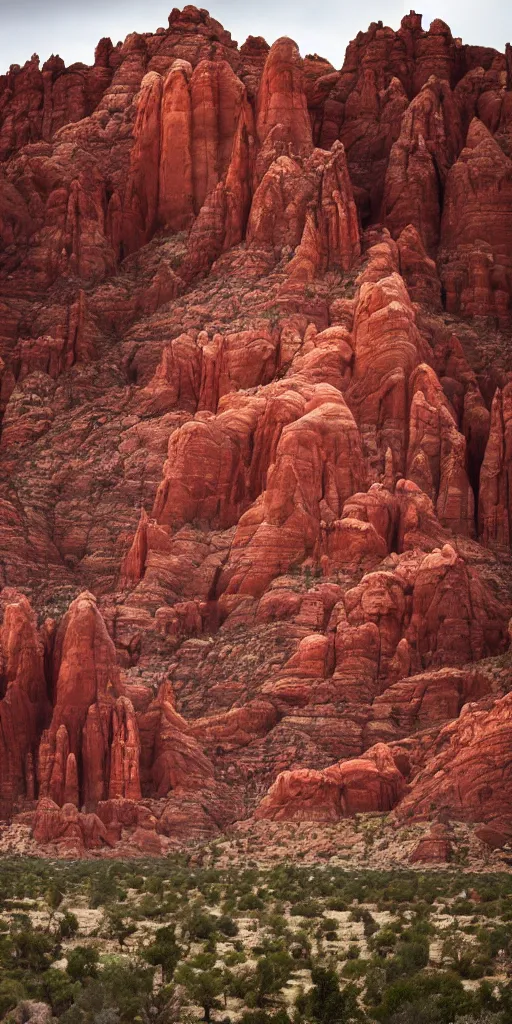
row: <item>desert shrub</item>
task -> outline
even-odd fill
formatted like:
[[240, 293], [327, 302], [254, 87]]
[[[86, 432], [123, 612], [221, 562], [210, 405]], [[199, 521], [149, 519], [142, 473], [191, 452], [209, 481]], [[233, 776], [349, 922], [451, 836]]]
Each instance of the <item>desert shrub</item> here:
[[142, 956], [145, 961], [154, 966], [162, 966], [163, 980], [168, 983], [171, 979], [182, 955], [182, 950], [175, 938], [175, 930], [173, 926], [165, 926], [157, 930], [154, 935], [153, 942], [142, 950]]
[[264, 909], [264, 902], [257, 894], [250, 892], [240, 897], [238, 903], [238, 909], [241, 911], [252, 911]]
[[75, 1004], [59, 1018], [63, 1024], [98, 1024], [110, 1022], [117, 1024], [130, 1024], [148, 1012], [151, 1005], [151, 997], [153, 981], [153, 968], [143, 967], [133, 963], [129, 965], [106, 964], [97, 978], [91, 978], [86, 986], [77, 995]]
[[315, 967], [312, 972], [312, 979], [313, 985], [306, 995], [299, 996], [296, 1003], [298, 1012], [304, 1014], [306, 1020], [317, 1022], [321, 1024], [331, 1024], [335, 1021], [344, 1022], [357, 1009], [355, 988], [351, 985], [347, 985], [341, 990], [336, 972], [332, 969], [321, 967]]
[[376, 1020], [386, 1024], [394, 1022], [397, 1012], [409, 1008], [411, 1014], [416, 1013], [416, 1020], [420, 1019], [425, 1024], [452, 1024], [458, 1015], [471, 1010], [471, 996], [466, 994], [459, 978], [451, 972], [433, 972], [429, 974], [418, 973], [407, 978], [401, 978], [395, 981], [384, 989], [380, 1003], [372, 1010]]
[[71, 979], [67, 972], [51, 968], [40, 976], [39, 983], [40, 994], [43, 1000], [51, 1006], [52, 1012], [55, 1016], [59, 1016], [67, 1010], [73, 1003], [79, 990], [80, 986]]
[[326, 904], [328, 909], [340, 912], [346, 911], [348, 909], [346, 901], [339, 897], [336, 896], [328, 898]]
[[89, 904], [91, 908], [96, 909], [100, 907], [104, 907], [119, 900], [120, 892], [120, 888], [116, 880], [115, 874], [110, 868], [101, 870], [91, 877], [89, 891]]
[[72, 938], [78, 933], [79, 927], [79, 923], [76, 915], [68, 910], [67, 909], [62, 918], [59, 920], [58, 933], [60, 940]]
[[188, 934], [189, 938], [193, 941], [207, 940], [216, 932], [217, 926], [217, 919], [203, 909], [201, 906], [195, 905], [188, 910], [183, 921], [183, 926], [184, 932]]
[[353, 943], [349, 947], [347, 951], [346, 956], [348, 960], [355, 960], [359, 958], [360, 954], [360, 948], [357, 944]]
[[53, 936], [35, 930], [28, 920], [14, 926], [10, 932], [10, 943], [6, 966], [13, 967], [35, 974], [42, 973], [50, 968], [52, 961], [56, 958], [59, 947]]
[[366, 973], [369, 961], [361, 959], [353, 959], [347, 961], [344, 965], [341, 973], [344, 978], [351, 979], [356, 979], [364, 977]]
[[292, 905], [290, 912], [291, 916], [299, 916], [311, 919], [322, 917], [323, 911], [323, 907], [317, 900], [309, 899], [305, 899]]
[[85, 978], [97, 977], [98, 972], [99, 954], [97, 948], [89, 946], [77, 946], [67, 954], [67, 972], [72, 980], [83, 982]]
[[231, 916], [223, 914], [217, 920], [217, 929], [223, 935], [229, 937], [235, 937], [239, 932], [238, 926]]
[[26, 995], [26, 991], [22, 982], [8, 977], [0, 977], [0, 1017], [3, 1017], [9, 1010], [14, 1009], [17, 1005]]

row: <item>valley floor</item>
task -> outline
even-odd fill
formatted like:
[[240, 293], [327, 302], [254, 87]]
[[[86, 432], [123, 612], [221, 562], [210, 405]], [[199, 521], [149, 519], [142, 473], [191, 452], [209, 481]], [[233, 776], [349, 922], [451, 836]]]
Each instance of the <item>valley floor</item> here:
[[[340, 828], [323, 829], [323, 843], [340, 841], [340, 853], [322, 864], [297, 865], [287, 858], [293, 842], [299, 858], [306, 829], [301, 826], [288, 831], [289, 850], [273, 828], [266, 853], [256, 847], [254, 830], [245, 837], [249, 852], [232, 859], [241, 835], [198, 851], [148, 861], [68, 862], [5, 856], [0, 860], [0, 1012], [4, 1022], [111, 1024], [134, 1021], [183, 1022], [198, 1020], [249, 1024], [353, 1021], [404, 1024], [416, 1018], [424, 1024], [481, 1021], [503, 1024], [510, 1020], [512, 963], [512, 875], [495, 860], [492, 869], [478, 873], [458, 865], [450, 870], [377, 870], [379, 838], [367, 869], [340, 865], [345, 837]], [[384, 823], [370, 818], [358, 823], [359, 832], [382, 831]]]

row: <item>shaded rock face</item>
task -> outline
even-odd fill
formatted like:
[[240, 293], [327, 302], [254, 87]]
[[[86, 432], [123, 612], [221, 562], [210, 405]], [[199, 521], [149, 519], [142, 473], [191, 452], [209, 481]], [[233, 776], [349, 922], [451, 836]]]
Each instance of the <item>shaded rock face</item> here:
[[9, 815], [16, 800], [25, 796], [32, 800], [35, 795], [35, 750], [39, 734], [49, 710], [44, 673], [44, 647], [38, 632], [34, 614], [26, 597], [13, 593], [7, 596], [0, 638], [0, 648], [2, 660], [2, 697], [0, 705], [0, 800], [3, 815]]
[[[456, 816], [464, 820], [506, 821], [510, 824], [512, 813], [510, 794], [510, 717], [512, 701], [509, 693], [487, 710], [472, 707], [464, 710], [457, 721], [445, 726], [439, 735], [437, 756], [430, 758], [416, 777], [409, 793], [401, 805], [398, 813], [401, 817], [412, 811], [417, 818], [425, 817], [430, 813], [432, 804], [441, 809], [447, 807], [456, 812]], [[483, 757], [487, 766], [482, 771]], [[485, 813], [480, 809], [485, 803]]]
[[23, 813], [39, 843], [53, 853], [163, 854], [183, 840], [211, 835], [242, 818], [331, 821], [358, 813], [395, 813], [398, 818], [440, 818], [412, 856], [418, 863], [450, 859], [449, 817], [474, 822], [492, 846], [511, 833], [509, 621], [512, 609], [512, 112], [510, 62], [502, 52], [462, 44], [439, 19], [426, 32], [413, 11], [395, 32], [376, 22], [349, 45], [341, 71], [317, 57], [302, 58], [293, 40], [250, 38], [240, 48], [207, 12], [188, 5], [155, 34], [132, 34], [121, 45], [101, 40], [92, 67], [32, 59], [0, 80], [0, 819]]

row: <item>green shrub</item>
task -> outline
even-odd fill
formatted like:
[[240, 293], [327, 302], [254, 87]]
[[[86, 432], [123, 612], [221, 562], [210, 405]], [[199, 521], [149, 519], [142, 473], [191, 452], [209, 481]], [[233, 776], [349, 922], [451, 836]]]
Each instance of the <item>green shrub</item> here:
[[217, 920], [217, 927], [221, 934], [230, 937], [235, 937], [239, 931], [237, 923], [228, 915], [221, 915]]
[[161, 966], [163, 975], [163, 979], [166, 983], [170, 981], [181, 958], [182, 954], [181, 948], [177, 942], [175, 936], [175, 930], [173, 926], [165, 926], [157, 930], [154, 935], [153, 942], [142, 950], [142, 957], [150, 964], [154, 966]]
[[87, 946], [77, 946], [67, 954], [67, 972], [73, 981], [78, 981], [83, 982], [84, 978], [96, 977], [98, 972], [99, 955], [98, 951], [95, 947]]
[[322, 917], [323, 911], [322, 905], [318, 903], [318, 901], [311, 899], [306, 899], [296, 903], [291, 907], [290, 912], [291, 916], [299, 916], [311, 919]]
[[59, 923], [59, 929], [58, 929], [60, 940], [72, 938], [78, 933], [79, 927], [77, 916], [68, 910], [67, 909]]
[[368, 961], [363, 959], [351, 959], [346, 962], [343, 967], [341, 972], [343, 977], [349, 979], [357, 979], [362, 977], [366, 974], [368, 963]]
[[0, 979], [0, 1017], [3, 1017], [9, 1010], [14, 1009], [17, 1005], [26, 995], [26, 991], [21, 981], [5, 977]]

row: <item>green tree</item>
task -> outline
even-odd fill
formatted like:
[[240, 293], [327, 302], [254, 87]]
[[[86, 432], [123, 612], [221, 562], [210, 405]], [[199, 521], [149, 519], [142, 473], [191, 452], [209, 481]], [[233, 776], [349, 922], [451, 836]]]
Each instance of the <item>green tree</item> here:
[[139, 1018], [145, 1020], [152, 1006], [153, 969], [133, 963], [128, 965], [117, 964], [106, 964], [96, 978], [90, 978], [84, 988], [78, 992], [75, 1004], [61, 1018], [61, 1024], [131, 1024]]
[[8, 1011], [15, 1008], [18, 1003], [25, 997], [26, 993], [23, 985], [20, 981], [12, 979], [8, 977], [4, 977], [0, 979], [0, 1016], [2, 1019]]
[[57, 950], [54, 940], [47, 934], [35, 931], [30, 923], [19, 927], [15, 925], [10, 934], [11, 942], [11, 954], [12, 966], [21, 968], [31, 973], [42, 973], [49, 968]]
[[89, 901], [90, 907], [95, 909], [102, 906], [106, 906], [111, 903], [115, 902], [119, 897], [119, 888], [115, 876], [111, 874], [110, 869], [103, 869], [92, 876], [90, 880], [89, 897]]
[[144, 884], [144, 888], [146, 892], [162, 897], [164, 889], [164, 879], [160, 876], [154, 875], [146, 878]]
[[59, 922], [58, 932], [60, 940], [72, 938], [78, 933], [79, 927], [77, 916], [68, 910], [67, 909]]
[[136, 925], [132, 922], [127, 921], [122, 913], [116, 908], [110, 908], [106, 915], [106, 931], [109, 936], [117, 941], [122, 950], [128, 938], [136, 932]]
[[197, 971], [187, 965], [183, 965], [176, 974], [176, 981], [184, 986], [192, 1003], [202, 1007], [206, 1024], [210, 1024], [212, 1010], [221, 1008], [221, 1004], [218, 998], [224, 990], [225, 981], [220, 970], [214, 969], [206, 971]]
[[231, 916], [224, 914], [217, 919], [217, 928], [222, 934], [228, 937], [235, 937], [239, 932], [238, 926]]
[[51, 1006], [52, 1012], [55, 1016], [59, 1016], [73, 1004], [77, 993], [78, 987], [69, 976], [66, 972], [51, 968], [41, 975], [40, 984], [41, 993], [45, 1001]]
[[288, 980], [294, 967], [294, 960], [286, 951], [275, 951], [259, 958], [256, 965], [255, 980], [256, 1001], [258, 1006], [263, 1005], [265, 998], [280, 991]]
[[397, 934], [392, 928], [385, 928], [380, 930], [371, 937], [369, 941], [369, 948], [384, 957], [394, 949], [397, 943]]
[[355, 1009], [355, 1001], [354, 990], [352, 986], [348, 986], [341, 992], [337, 975], [334, 970], [323, 967], [315, 967], [312, 972], [312, 978], [313, 986], [307, 994], [305, 1001], [306, 1017], [321, 1024], [340, 1024], [348, 1019], [347, 1014]]
[[184, 916], [182, 923], [182, 931], [183, 935], [187, 936], [190, 942], [197, 941], [207, 940], [213, 936], [217, 928], [217, 919], [203, 910], [201, 906], [196, 904], [189, 908]]
[[64, 898], [64, 895], [60, 887], [56, 883], [52, 883], [49, 888], [46, 894], [46, 901], [49, 912], [49, 917], [47, 929], [49, 931], [56, 913], [60, 907]]
[[89, 946], [77, 946], [67, 955], [67, 972], [73, 981], [78, 981], [83, 982], [85, 978], [96, 978], [98, 973], [99, 954], [97, 948]]
[[433, 972], [429, 974], [419, 973], [406, 978], [401, 978], [384, 989], [380, 1003], [373, 1011], [376, 1019], [386, 1023], [394, 1021], [394, 1015], [408, 1006], [411, 1013], [416, 1012], [416, 1019], [426, 1024], [452, 1024], [457, 1016], [471, 1011], [472, 998], [464, 990], [460, 979], [452, 972]]
[[154, 966], [160, 965], [162, 967], [163, 979], [167, 984], [171, 979], [182, 955], [182, 950], [175, 937], [175, 930], [173, 926], [166, 926], [156, 930], [152, 944], [143, 949], [142, 956], [146, 961]]

